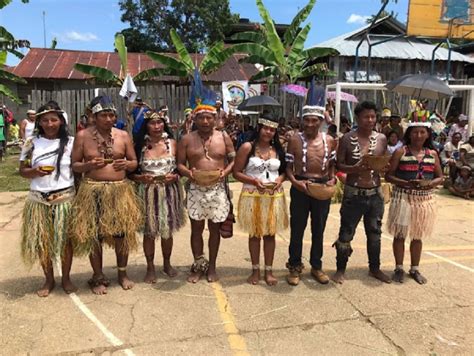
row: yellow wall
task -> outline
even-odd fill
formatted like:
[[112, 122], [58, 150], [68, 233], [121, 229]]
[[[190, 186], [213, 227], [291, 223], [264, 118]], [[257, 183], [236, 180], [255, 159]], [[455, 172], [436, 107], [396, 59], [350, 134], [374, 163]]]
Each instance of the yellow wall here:
[[[449, 27], [448, 21], [442, 20], [443, 8], [445, 2], [442, 0], [410, 0], [409, 7], [407, 33], [409, 35], [442, 38], [448, 37]], [[450, 38], [461, 38], [474, 39], [474, 0], [469, 0], [470, 10], [469, 19], [469, 23], [460, 25], [453, 25], [452, 28]]]

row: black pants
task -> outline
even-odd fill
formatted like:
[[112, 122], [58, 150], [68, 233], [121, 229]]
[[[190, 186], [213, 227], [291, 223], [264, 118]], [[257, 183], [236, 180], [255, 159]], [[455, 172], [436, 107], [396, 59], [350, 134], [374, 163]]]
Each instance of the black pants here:
[[353, 239], [357, 227], [362, 217], [363, 217], [364, 226], [367, 239], [367, 250], [370, 270], [378, 270], [380, 266], [381, 236], [381, 228], [384, 211], [384, 203], [383, 198], [380, 193], [375, 194], [368, 196], [355, 195], [345, 191], [340, 211], [341, 218], [341, 222], [338, 241], [336, 242], [337, 254], [337, 270], [345, 271], [346, 266], [351, 252], [347, 253], [347, 248], [341, 248], [341, 245], [350, 243]]
[[329, 210], [331, 200], [318, 200], [309, 196], [304, 193], [299, 191], [291, 186], [290, 194], [291, 198], [290, 209], [290, 216], [291, 236], [289, 248], [289, 258], [288, 265], [296, 267], [301, 264], [303, 241], [304, 234], [307, 224], [309, 212], [311, 215], [311, 226], [312, 240], [310, 256], [310, 263], [313, 269], [322, 269], [322, 263], [321, 259], [323, 255], [323, 237]]

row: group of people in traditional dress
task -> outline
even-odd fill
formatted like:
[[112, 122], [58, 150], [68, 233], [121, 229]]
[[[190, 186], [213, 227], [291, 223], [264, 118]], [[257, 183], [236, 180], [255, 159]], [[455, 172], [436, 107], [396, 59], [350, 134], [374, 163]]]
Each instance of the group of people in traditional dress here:
[[[362, 102], [354, 109], [358, 127], [344, 135], [337, 148], [335, 139], [319, 129], [325, 118], [325, 107], [307, 105], [303, 107], [301, 130], [290, 137], [286, 153], [278, 136], [278, 121], [270, 112], [260, 116], [252, 136], [235, 153], [233, 142], [227, 133], [216, 129], [217, 111], [215, 106], [201, 103], [191, 112], [194, 130], [184, 134], [177, 143], [164, 116], [153, 110], [147, 111], [132, 140], [126, 131], [113, 128], [117, 117], [115, 107], [107, 96], [98, 96], [89, 104], [93, 123], [73, 137], [69, 135], [63, 112], [57, 104], [44, 105], [35, 112], [35, 132], [23, 145], [20, 160], [20, 174], [31, 180], [31, 188], [24, 207], [21, 252], [24, 260], [29, 266], [39, 260], [45, 275], [45, 282], [37, 294], [46, 297], [55, 286], [53, 261], [61, 262], [63, 288], [68, 294], [76, 290], [69, 277], [73, 256], [89, 256], [93, 274], [88, 282], [94, 294], [105, 294], [110, 282], [103, 272], [103, 243], [115, 249], [119, 283], [125, 290], [134, 286], [126, 271], [129, 253], [139, 245], [137, 231], [143, 231], [143, 247], [147, 265], [145, 283], [156, 283], [155, 261], [155, 239], [161, 238], [164, 273], [173, 278], [177, 273], [170, 261], [173, 245], [173, 236], [185, 223], [185, 206], [191, 223], [191, 249], [194, 258], [187, 281], [194, 284], [204, 277], [210, 282], [218, 281], [216, 264], [220, 243], [233, 209], [227, 179], [230, 174], [243, 184], [237, 207], [239, 226], [249, 234], [249, 248], [252, 270], [247, 282], [255, 286], [261, 280], [260, 252], [263, 239], [264, 281], [271, 286], [278, 282], [272, 272], [277, 234], [290, 226], [290, 236], [287, 283], [298, 286], [303, 270], [303, 239], [309, 215], [311, 219], [311, 246], [310, 255], [311, 275], [321, 284], [329, 283], [329, 279], [322, 267], [324, 233], [329, 212], [336, 168], [347, 174], [342, 204], [339, 236], [333, 245], [336, 250], [337, 270], [332, 279], [337, 283], [343, 283], [348, 260], [352, 252], [351, 243], [360, 220], [364, 220], [369, 261], [369, 275], [388, 284], [392, 279], [380, 270], [381, 233], [384, 203], [380, 185], [381, 175], [387, 170], [386, 179], [395, 185], [387, 225], [394, 238], [393, 247], [396, 263], [393, 280], [403, 282], [404, 239], [410, 238], [411, 264], [409, 275], [420, 284], [427, 282], [418, 269], [423, 239], [431, 233], [435, 217], [433, 189], [443, 181], [439, 157], [432, 146], [428, 122], [412, 121], [404, 136], [404, 145], [392, 156], [389, 166], [374, 168], [367, 159], [368, 156], [383, 157], [387, 150], [387, 138], [375, 130], [377, 107], [371, 102]], [[209, 232], [209, 259], [206, 258], [203, 235], [206, 219]], [[289, 214], [283, 184], [286, 179], [291, 183]], [[186, 177], [186, 198], [181, 177]]]

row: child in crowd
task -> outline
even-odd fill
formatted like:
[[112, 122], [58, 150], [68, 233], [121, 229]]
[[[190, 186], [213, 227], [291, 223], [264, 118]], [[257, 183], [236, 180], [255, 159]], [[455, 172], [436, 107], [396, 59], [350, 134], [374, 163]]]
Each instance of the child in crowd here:
[[454, 195], [462, 197], [466, 199], [474, 198], [474, 180], [472, 176], [472, 170], [470, 166], [462, 166], [459, 171], [459, 175], [455, 180], [453, 186], [449, 187], [449, 191]]

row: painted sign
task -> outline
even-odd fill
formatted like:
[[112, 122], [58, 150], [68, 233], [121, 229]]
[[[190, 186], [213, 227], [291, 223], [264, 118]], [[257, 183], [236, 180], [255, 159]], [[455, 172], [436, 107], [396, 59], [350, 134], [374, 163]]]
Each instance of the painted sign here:
[[474, 39], [474, 0], [410, 0], [408, 17], [407, 34], [411, 36], [418, 36], [440, 38], [457, 38]]

